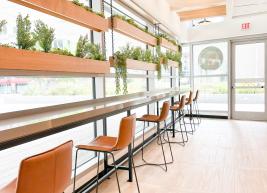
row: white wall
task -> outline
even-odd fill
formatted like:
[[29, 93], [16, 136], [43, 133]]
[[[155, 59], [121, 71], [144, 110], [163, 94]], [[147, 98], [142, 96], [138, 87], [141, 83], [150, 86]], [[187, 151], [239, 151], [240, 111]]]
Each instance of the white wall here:
[[[267, 14], [261, 14], [259, 15], [252, 15], [244, 17], [240, 17], [231, 19], [229, 18], [227, 19], [223, 22], [210, 24], [205, 26], [201, 26], [192, 28], [187, 31], [187, 39], [183, 42], [194, 42], [201, 41], [218, 39], [236, 37], [251, 35], [255, 35], [267, 33]], [[243, 23], [247, 23], [248, 21], [250, 24], [250, 29], [248, 30], [242, 30], [241, 28], [241, 24]]]
[[178, 15], [177, 15], [175, 11], [171, 11], [170, 7], [166, 0], [132, 0], [133, 2], [137, 4], [144, 9], [151, 15], [161, 23], [165, 25], [170, 31], [178, 37], [180, 37], [181, 33], [180, 23], [180, 19]]

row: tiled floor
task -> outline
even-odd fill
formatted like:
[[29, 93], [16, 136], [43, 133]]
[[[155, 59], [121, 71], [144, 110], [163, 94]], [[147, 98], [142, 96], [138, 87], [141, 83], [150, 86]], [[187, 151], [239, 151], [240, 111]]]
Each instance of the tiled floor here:
[[[142, 193], [267, 193], [267, 122], [231, 121], [233, 120], [216, 120], [204, 119], [194, 135], [190, 135], [190, 142], [184, 147], [174, 144], [173, 148], [175, 160], [175, 164], [169, 165], [168, 172], [165, 172], [161, 169], [157, 167], [146, 166], [137, 169], [141, 190]], [[126, 182], [128, 174], [124, 171], [119, 171], [119, 177], [123, 193], [137, 193], [135, 183]], [[148, 160], [153, 161], [162, 161], [160, 148], [155, 142], [146, 148], [145, 155]], [[104, 193], [118, 193], [114, 175], [110, 180], [106, 180], [100, 187], [99, 192]], [[140, 154], [135, 156], [136, 164], [141, 163]]]

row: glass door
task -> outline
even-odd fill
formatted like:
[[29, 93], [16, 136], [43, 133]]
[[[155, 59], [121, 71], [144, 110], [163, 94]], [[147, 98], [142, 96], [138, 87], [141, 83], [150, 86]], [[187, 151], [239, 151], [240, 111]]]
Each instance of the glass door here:
[[267, 107], [266, 102], [266, 47], [266, 41], [261, 41], [255, 42], [247, 42], [233, 43], [232, 46], [233, 57], [232, 66], [232, 106], [231, 104], [232, 112], [232, 119], [258, 120], [267, 120], [267, 115], [266, 111]]

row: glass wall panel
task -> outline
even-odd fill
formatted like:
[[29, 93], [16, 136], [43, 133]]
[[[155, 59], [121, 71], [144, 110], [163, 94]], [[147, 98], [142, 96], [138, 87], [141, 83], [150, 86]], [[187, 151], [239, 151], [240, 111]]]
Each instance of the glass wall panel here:
[[194, 81], [194, 88], [195, 92], [198, 88], [200, 90], [199, 105], [200, 111], [205, 114], [220, 115], [227, 115], [228, 109], [228, 55], [228, 46], [227, 42], [219, 42], [217, 43], [203, 44], [197, 45], [193, 45], [193, 63], [194, 75], [193, 73]]
[[92, 80], [93, 79], [89, 78], [53, 77], [0, 77], [0, 102], [1, 106], [0, 113], [4, 113], [9, 112], [48, 106], [66, 103], [92, 99]]
[[180, 71], [180, 75], [178, 81], [178, 85], [180, 85], [180, 92], [183, 93], [188, 92], [191, 88], [191, 77], [190, 79], [191, 74], [191, 70], [190, 53], [190, 47], [188, 46], [183, 46], [182, 49], [182, 69]]
[[228, 106], [228, 77], [226, 76], [218, 76], [214, 77], [195, 77], [194, 80], [194, 87], [200, 90], [199, 105], [199, 109], [200, 107], [201, 111], [208, 112], [214, 114], [213, 112], [227, 112]]

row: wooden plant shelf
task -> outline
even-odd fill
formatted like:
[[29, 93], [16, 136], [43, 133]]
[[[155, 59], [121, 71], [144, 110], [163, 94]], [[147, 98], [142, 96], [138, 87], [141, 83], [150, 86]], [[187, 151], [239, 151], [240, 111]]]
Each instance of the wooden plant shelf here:
[[[155, 71], [156, 71], [156, 64], [152, 63], [149, 63], [141, 61], [131, 59], [127, 59], [126, 61], [127, 69], [138, 70]], [[114, 67], [114, 61], [113, 57], [110, 57], [110, 66], [113, 67]]]
[[88, 59], [84, 59], [71, 56], [67, 56], [49, 53], [35, 51], [21, 50], [14, 48], [0, 47], [0, 70], [12, 70], [33, 71], [50, 72], [71, 73], [94, 74], [102, 74], [109, 73], [110, 67], [108, 61], [101, 61]]
[[[118, 32], [132, 38], [147, 44], [152, 46], [156, 46], [157, 44], [157, 38], [143, 31], [123, 20], [117, 17], [113, 17], [113, 27], [114, 31]], [[109, 20], [110, 29], [112, 27], [111, 24], [111, 17]]]
[[41, 12], [48, 14], [67, 21], [74, 23], [79, 25], [99, 32], [108, 30], [108, 20], [92, 12], [88, 11], [81, 7], [72, 3], [71, 1], [67, 0], [8, 0], [10, 1], [21, 5]]
[[174, 61], [170, 60], [168, 60], [168, 66], [178, 68], [178, 63]]
[[161, 46], [171, 50], [176, 51], [178, 50], [178, 46], [173, 44], [173, 43], [169, 41], [164, 38], [160, 38], [160, 44]]

